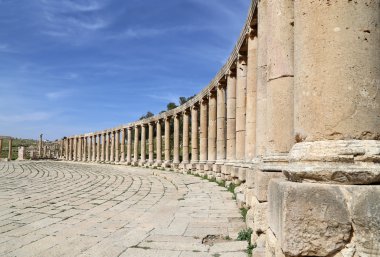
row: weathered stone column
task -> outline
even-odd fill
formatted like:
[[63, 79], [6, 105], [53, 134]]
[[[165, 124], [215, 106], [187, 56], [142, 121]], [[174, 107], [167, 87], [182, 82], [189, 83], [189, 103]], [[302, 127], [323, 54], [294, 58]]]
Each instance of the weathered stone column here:
[[[78, 160], [77, 156], [78, 158], [78, 139], [75, 135], [74, 140], [73, 149], [74, 147], [73, 161], [77, 161]], [[44, 153], [43, 155], [45, 157], [46, 157]]]
[[171, 117], [166, 117], [165, 120], [165, 166], [171, 165], [169, 164], [171, 163], [170, 156], [170, 121]]
[[[189, 114], [189, 109], [186, 109], [183, 113], [183, 134], [182, 132], [183, 138], [183, 145], [182, 156], [183, 154], [182, 164], [187, 165], [189, 162], [189, 118], [190, 112]], [[185, 166], [184, 167], [185, 169]]]
[[110, 161], [111, 163], [115, 161], [115, 132], [114, 130], [110, 133], [111, 137], [111, 144], [110, 157]]
[[43, 135], [44, 134], [40, 134], [39, 147], [39, 158], [43, 157], [42, 156], [43, 148], [43, 137], [42, 139]]
[[245, 129], [246, 121], [246, 97], [247, 75], [247, 57], [239, 54], [237, 65], [237, 71], [236, 94], [236, 158], [237, 164], [241, 164], [245, 159], [245, 135], [246, 127]]
[[248, 43], [247, 66], [247, 74], [246, 107], [246, 123], [245, 146], [245, 160], [247, 163], [251, 162], [255, 158], [256, 146], [256, 109], [257, 87], [257, 46], [258, 42], [257, 35], [257, 31], [251, 30], [247, 37]]
[[156, 123], [156, 156], [156, 162], [157, 166], [160, 166], [162, 162], [162, 133], [161, 128], [162, 130], [161, 121], [162, 120], [158, 120]]
[[121, 133], [121, 143], [120, 160], [121, 162], [125, 162], [125, 147], [126, 133], [126, 129], [124, 128], [122, 128]]
[[10, 160], [11, 162], [12, 158], [12, 138], [10, 138], [8, 142], [8, 160]]
[[141, 151], [140, 156], [141, 154], [140, 163], [142, 165], [144, 165], [146, 161], [146, 124], [142, 124], [141, 127]]
[[87, 136], [84, 136], [83, 139], [83, 150], [82, 157], [82, 161], [85, 162], [87, 161]]
[[173, 154], [173, 166], [174, 164], [176, 169], [177, 168], [179, 163], [180, 163], [179, 150], [180, 150], [179, 145], [179, 130], [180, 114], [178, 113], [174, 115], [174, 137]]
[[152, 165], [154, 162], [154, 142], [153, 144], [154, 136], [154, 130], [153, 123], [151, 122], [148, 124], [149, 128], [149, 143], [148, 141], [149, 147], [149, 165]]
[[216, 91], [214, 90], [209, 94], [208, 107], [208, 144], [208, 156], [208, 162], [207, 160], [208, 166], [208, 170], [212, 170], [212, 165], [215, 163], [216, 159], [216, 147], [217, 125], [217, 106]]
[[71, 138], [68, 139], [69, 143], [69, 147], [68, 156], [68, 160], [71, 161], [73, 160], [72, 156], [73, 148], [73, 139]]
[[115, 133], [115, 162], [117, 162], [117, 164], [120, 160], [120, 130], [116, 130]]
[[126, 160], [128, 164], [131, 164], [132, 160], [132, 153], [131, 155], [132, 149], [132, 127], [128, 127], [127, 130], [128, 133], [127, 138], [128, 136], [127, 143], [127, 158]]
[[93, 142], [92, 149], [92, 162], [95, 162], [96, 160], [96, 151], [97, 139], [97, 135], [94, 134], [93, 137], [93, 139], [92, 144]]
[[102, 137], [101, 152], [101, 162], [105, 162], [105, 158], [106, 144], [106, 133], [104, 132], [102, 132], [102, 136], [101, 139]]
[[101, 154], [101, 134], [98, 134], [97, 137], [96, 152], [96, 158], [95, 158], [96, 160], [94, 161], [99, 162], [100, 162]]
[[92, 151], [91, 153], [92, 149], [92, 136], [88, 136], [88, 141], [87, 150], [88, 148], [87, 152], [88, 158], [87, 156], [87, 161], [90, 162], [92, 157]]
[[294, 1], [290, 0], [285, 0], [280, 2], [276, 1], [269, 1], [268, 4], [268, 30], [272, 34], [267, 39], [267, 46], [270, 51], [267, 51], [268, 78], [267, 85], [267, 141], [266, 156], [280, 156], [288, 153], [295, 141], [293, 134], [293, 119], [294, 115], [293, 108], [294, 96], [293, 92], [294, 70], [293, 58], [294, 52]]
[[136, 124], [134, 134], [134, 156], [133, 160], [135, 166], [136, 165], [138, 164], [138, 155], [139, 139], [139, 128]]
[[219, 165], [213, 171], [220, 172], [220, 165], [224, 164], [226, 157], [226, 93], [225, 88], [226, 90], [226, 86], [225, 82], [223, 83], [219, 83], [218, 87], [217, 88], [217, 162], [215, 162]]
[[106, 152], [105, 151], [106, 155], [106, 160], [105, 160], [107, 163], [110, 162], [110, 137], [111, 139], [110, 134], [110, 132], [107, 131], [106, 134], [106, 150], [105, 148]]
[[[69, 159], [69, 139], [67, 138], [63, 141], [65, 141], [65, 160], [68, 161]], [[1, 155], [1, 148], [0, 150], [0, 157]], [[33, 158], [34, 158], [34, 156], [30, 156]]]
[[257, 87], [256, 110], [256, 155], [259, 157], [265, 155], [267, 140], [267, 50], [268, 52], [267, 43], [267, 37], [272, 34], [268, 29], [268, 23], [269, 23], [267, 10], [268, 0], [262, 0], [258, 2], [258, 34], [257, 57]]
[[226, 147], [227, 161], [230, 163], [234, 162], [236, 158], [236, 72], [231, 70], [227, 76], [227, 149]]
[[82, 153], [82, 147], [83, 143], [82, 136], [80, 136], [78, 140], [78, 161], [82, 161], [82, 156], [83, 158]]
[[191, 111], [191, 134], [192, 132], [191, 139], [192, 152], [191, 155], [191, 163], [193, 164], [197, 164], [199, 159], [198, 142], [198, 113], [199, 107], [196, 103], [196, 105], [192, 106]]
[[[208, 132], [208, 119], [207, 115], [208, 111], [208, 100], [206, 99], [202, 99], [200, 105], [200, 154], [200, 158], [199, 163], [204, 165], [207, 161], [208, 149], [207, 150]], [[203, 169], [203, 165], [202, 165], [198, 167], [200, 168], [198, 169]]]

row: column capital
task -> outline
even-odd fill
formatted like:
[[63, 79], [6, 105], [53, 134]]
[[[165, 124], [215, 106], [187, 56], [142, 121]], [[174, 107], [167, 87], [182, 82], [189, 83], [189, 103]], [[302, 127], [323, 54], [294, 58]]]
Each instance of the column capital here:
[[227, 87], [227, 83], [225, 82], [219, 82], [217, 86], [218, 89], [225, 89]]

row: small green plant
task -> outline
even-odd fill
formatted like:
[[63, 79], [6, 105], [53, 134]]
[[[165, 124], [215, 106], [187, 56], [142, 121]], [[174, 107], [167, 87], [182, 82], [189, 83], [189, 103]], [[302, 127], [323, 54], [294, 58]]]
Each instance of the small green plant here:
[[246, 250], [249, 257], [252, 257], [253, 248], [254, 250], [256, 247], [256, 245], [249, 243], [247, 247], [247, 250]]
[[243, 207], [244, 208], [240, 208], [240, 211], [244, 221], [246, 221], [246, 217], [247, 215], [248, 209]]
[[236, 185], [232, 183], [231, 182], [228, 188], [228, 191], [234, 194], [235, 192], [234, 191], [236, 187]]
[[220, 257], [221, 255], [217, 253], [216, 253], [211, 256], [215, 257]]
[[220, 185], [218, 186], [225, 187], [225, 180], [221, 180], [223, 181], [217, 182], [217, 184]]
[[237, 240], [240, 241], [246, 241], [250, 242], [251, 240], [251, 236], [253, 232], [254, 231], [250, 228], [246, 229], [244, 229], [239, 232], [238, 235]]

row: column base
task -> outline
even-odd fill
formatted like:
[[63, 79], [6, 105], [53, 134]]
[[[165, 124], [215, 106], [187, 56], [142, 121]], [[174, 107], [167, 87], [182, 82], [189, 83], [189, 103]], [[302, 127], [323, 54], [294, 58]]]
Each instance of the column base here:
[[338, 140], [334, 141], [327, 141], [305, 142], [295, 144], [289, 154], [289, 160], [290, 164], [285, 168], [284, 173], [289, 180], [299, 182], [304, 181], [352, 185], [365, 184], [375, 184], [380, 182], [380, 141], [376, 140]]

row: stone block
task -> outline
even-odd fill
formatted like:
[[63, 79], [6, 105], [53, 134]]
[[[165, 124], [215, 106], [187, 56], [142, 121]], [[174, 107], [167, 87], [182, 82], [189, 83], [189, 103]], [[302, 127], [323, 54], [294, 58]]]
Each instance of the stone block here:
[[264, 233], [268, 228], [268, 204], [267, 202], [261, 203], [260, 202], [256, 200], [257, 201], [253, 201], [253, 205], [252, 206], [254, 219], [253, 230], [254, 233], [259, 236]]
[[265, 245], [266, 253], [265, 257], [285, 257], [285, 255], [283, 253], [279, 244], [279, 242], [271, 230], [272, 229], [268, 229], [266, 232], [266, 247]]
[[279, 241], [282, 249], [285, 254], [289, 256], [326, 256], [339, 250], [347, 244], [351, 237], [352, 233], [352, 227], [350, 215], [344, 194], [337, 185], [332, 185], [308, 183], [295, 183], [278, 179], [270, 181], [268, 194], [269, 200], [269, 225]]
[[241, 168], [237, 168], [238, 170], [238, 176], [239, 180], [243, 182], [247, 180], [246, 179], [247, 168], [239, 167]]
[[280, 178], [284, 178], [284, 175], [280, 172], [268, 172], [256, 171], [254, 177], [254, 194], [258, 200], [258, 201], [262, 202], [266, 202], [267, 200], [268, 186], [271, 179]]

